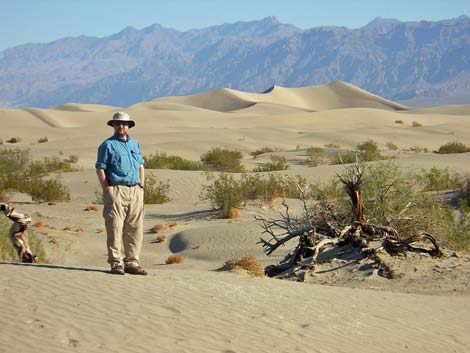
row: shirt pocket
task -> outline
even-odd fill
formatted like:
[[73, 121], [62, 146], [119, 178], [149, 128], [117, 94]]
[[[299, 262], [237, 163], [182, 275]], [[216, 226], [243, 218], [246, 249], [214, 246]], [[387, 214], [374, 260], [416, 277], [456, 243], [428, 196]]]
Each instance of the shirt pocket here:
[[119, 176], [127, 176], [129, 173], [132, 167], [132, 163], [129, 154], [116, 154], [113, 156], [112, 163], [114, 172]]

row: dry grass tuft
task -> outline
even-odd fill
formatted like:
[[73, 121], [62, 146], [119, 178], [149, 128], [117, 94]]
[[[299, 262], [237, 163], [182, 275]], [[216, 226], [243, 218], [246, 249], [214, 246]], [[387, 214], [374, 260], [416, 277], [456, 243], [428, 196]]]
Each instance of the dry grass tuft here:
[[171, 228], [172, 229], [176, 227], [177, 225], [177, 223], [172, 223], [168, 225], [170, 229]]
[[165, 235], [161, 235], [157, 237], [152, 241], [150, 242], [154, 243], [161, 243], [165, 242], [167, 238], [166, 237]]
[[85, 211], [98, 211], [98, 207], [95, 205], [89, 205], [85, 207], [84, 210]]
[[248, 272], [250, 275], [258, 277], [264, 277], [265, 275], [264, 266], [259, 260], [252, 256], [246, 256], [239, 260], [237, 259], [231, 259], [226, 262], [226, 265], [230, 271], [231, 270], [242, 269]]
[[62, 230], [66, 231], [70, 231], [73, 229], [71, 227], [67, 226], [62, 229]]
[[34, 226], [37, 228], [43, 228], [47, 227], [46, 223], [44, 221], [40, 220], [36, 222], [35, 221]]
[[166, 261], [166, 264], [179, 264], [184, 262], [184, 257], [180, 255], [172, 255], [168, 257]]
[[237, 208], [233, 208], [233, 207], [228, 210], [226, 218], [230, 219], [234, 219], [239, 217], [239, 213]]
[[160, 224], [155, 225], [152, 229], [152, 230], [154, 233], [158, 233], [164, 229], [164, 225]]

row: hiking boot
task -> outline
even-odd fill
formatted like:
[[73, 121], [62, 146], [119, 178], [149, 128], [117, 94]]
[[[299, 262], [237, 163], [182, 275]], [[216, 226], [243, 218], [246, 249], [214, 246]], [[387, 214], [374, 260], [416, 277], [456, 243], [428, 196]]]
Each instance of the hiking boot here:
[[115, 264], [117, 265], [112, 266], [110, 273], [112, 274], [123, 275], [125, 274], [123, 267], [119, 264]]
[[136, 275], [146, 275], [148, 274], [146, 270], [145, 270], [141, 267], [137, 265], [138, 266], [126, 266], [124, 270], [125, 273]]

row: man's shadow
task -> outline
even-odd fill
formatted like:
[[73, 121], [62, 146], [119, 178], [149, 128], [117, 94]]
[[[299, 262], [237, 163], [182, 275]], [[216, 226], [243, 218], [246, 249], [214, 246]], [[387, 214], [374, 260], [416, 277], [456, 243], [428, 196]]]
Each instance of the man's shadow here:
[[15, 266], [34, 267], [46, 268], [55, 269], [62, 269], [74, 271], [91, 272], [98, 272], [103, 273], [110, 274], [110, 270], [104, 270], [89, 268], [77, 267], [63, 266], [59, 265], [41, 264], [18, 263], [16, 262], [0, 262], [0, 265], [11, 265]]

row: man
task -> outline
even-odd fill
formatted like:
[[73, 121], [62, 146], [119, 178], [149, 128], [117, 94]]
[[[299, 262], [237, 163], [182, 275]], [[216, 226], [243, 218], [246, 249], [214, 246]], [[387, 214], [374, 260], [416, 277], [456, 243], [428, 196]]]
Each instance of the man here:
[[[144, 190], [145, 175], [144, 171], [143, 160], [139, 143], [128, 135], [128, 130], [136, 125], [126, 112], [117, 112], [107, 124], [114, 128], [114, 135], [106, 140], [99, 146], [96, 167], [98, 178], [103, 190], [103, 216], [105, 220], [107, 235], [108, 262], [111, 266], [111, 273], [122, 275], [126, 273], [137, 275], [146, 275], [147, 273], [139, 264], [139, 257], [143, 240]], [[122, 244], [124, 249], [124, 268], [122, 264]]]

